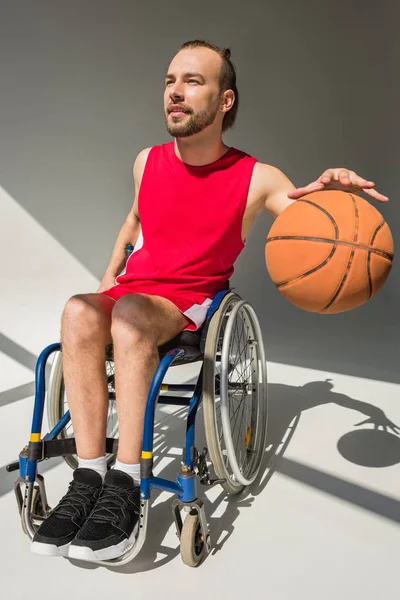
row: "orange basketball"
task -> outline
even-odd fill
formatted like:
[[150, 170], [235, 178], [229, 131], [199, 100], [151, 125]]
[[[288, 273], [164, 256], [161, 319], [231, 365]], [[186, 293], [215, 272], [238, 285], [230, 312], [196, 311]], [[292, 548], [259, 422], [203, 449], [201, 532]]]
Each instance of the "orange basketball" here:
[[308, 194], [287, 207], [276, 219], [269, 232], [265, 249], [265, 255], [268, 272], [280, 293], [295, 305], [307, 311], [325, 314], [343, 312], [360, 306], [378, 292], [385, 282], [391, 269], [394, 252], [393, 240], [389, 227], [378, 210], [364, 199], [351, 193], [333, 190], [326, 190]]

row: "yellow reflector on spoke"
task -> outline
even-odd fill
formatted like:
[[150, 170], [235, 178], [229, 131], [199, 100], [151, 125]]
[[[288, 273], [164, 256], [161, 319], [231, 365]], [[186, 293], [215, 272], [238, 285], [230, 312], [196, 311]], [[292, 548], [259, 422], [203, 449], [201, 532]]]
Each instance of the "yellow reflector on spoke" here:
[[247, 447], [248, 447], [249, 444], [251, 439], [251, 427], [248, 427], [246, 431], [246, 434], [244, 442], [244, 446]]

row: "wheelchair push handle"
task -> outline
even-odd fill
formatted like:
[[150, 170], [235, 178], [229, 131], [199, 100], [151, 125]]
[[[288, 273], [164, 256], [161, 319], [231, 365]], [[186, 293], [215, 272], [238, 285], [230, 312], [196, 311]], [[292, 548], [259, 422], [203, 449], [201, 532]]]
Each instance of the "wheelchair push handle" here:
[[133, 245], [129, 244], [125, 246], [125, 260], [127, 261], [129, 257], [132, 253], [134, 248]]

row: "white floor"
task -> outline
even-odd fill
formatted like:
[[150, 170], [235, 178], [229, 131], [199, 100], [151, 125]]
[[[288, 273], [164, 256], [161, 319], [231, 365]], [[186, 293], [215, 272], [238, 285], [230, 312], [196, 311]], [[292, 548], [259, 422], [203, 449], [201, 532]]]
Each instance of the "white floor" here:
[[[264, 325], [269, 361], [268, 365], [270, 400], [269, 457], [275, 456], [270, 470], [265, 469], [260, 482], [241, 496], [229, 501], [218, 487], [204, 494], [214, 549], [202, 566], [194, 570], [182, 564], [172, 521], [171, 496], [162, 494], [154, 498], [146, 544], [136, 560], [119, 571], [84, 563], [74, 564], [63, 558], [45, 558], [30, 553], [28, 538], [23, 535], [12, 488], [16, 473], [6, 474], [5, 465], [15, 459], [29, 438], [32, 410], [35, 359], [43, 347], [58, 339], [61, 310], [70, 296], [78, 291], [95, 291], [98, 281], [7, 194], [0, 189], [0, 213], [8, 217], [0, 241], [1, 256], [13, 256], [13, 260], [2, 262], [0, 305], [0, 501], [2, 543], [0, 547], [0, 597], [9, 600], [27, 599], [32, 594], [44, 600], [79, 598], [125, 598], [170, 600], [183, 592], [192, 600], [222, 598], [249, 600], [255, 598], [317, 600], [378, 600], [398, 594], [398, 571], [400, 540], [400, 439], [392, 433], [374, 430], [374, 423], [400, 422], [398, 359], [398, 301], [375, 308], [372, 300], [366, 307], [332, 320], [291, 312], [283, 302], [277, 305], [277, 312], [266, 311], [258, 297], [257, 313], [270, 319]], [[161, 407], [157, 427], [163, 453], [156, 469], [173, 478], [180, 461], [184, 421]], [[72, 473], [62, 461], [55, 459], [42, 464], [50, 505], [54, 506], [66, 489]], [[190, 377], [190, 370], [184, 370], [182, 381]], [[287, 324], [287, 332], [280, 331], [281, 323]], [[320, 335], [317, 344], [311, 335]]]
[[[255, 488], [229, 501], [218, 487], [204, 494], [213, 543], [213, 552], [199, 568], [191, 569], [182, 563], [172, 521], [171, 496], [164, 493], [155, 498], [150, 514], [148, 538], [142, 551], [135, 561], [119, 570], [57, 558], [45, 558], [30, 553], [28, 540], [21, 531], [14, 494], [9, 490], [15, 477], [1, 472], [0, 510], [2, 515], [1, 588], [7, 592], [3, 597], [17, 600], [28, 597], [30, 585], [35, 585], [35, 594], [46, 600], [51, 598], [92, 597], [107, 599], [119, 593], [141, 599], [174, 598], [184, 590], [192, 599], [209, 598], [338, 599], [364, 598], [379, 600], [398, 587], [398, 550], [400, 543], [400, 439], [389, 433], [375, 431], [372, 422], [356, 427], [357, 423], [371, 418], [376, 423], [385, 423], [385, 418], [400, 424], [399, 385], [273, 363], [269, 363], [270, 397], [270, 450], [276, 457]], [[0, 429], [2, 465], [13, 459], [29, 437], [31, 397], [2, 407]], [[184, 421], [164, 407], [159, 409], [158, 435], [162, 436], [163, 458], [156, 469], [172, 477], [179, 463]], [[65, 490], [72, 473], [65, 464], [46, 463], [45, 479], [50, 503], [53, 507]], [[330, 392], [326, 378], [331, 378], [334, 387]], [[303, 384], [320, 381], [302, 389]]]

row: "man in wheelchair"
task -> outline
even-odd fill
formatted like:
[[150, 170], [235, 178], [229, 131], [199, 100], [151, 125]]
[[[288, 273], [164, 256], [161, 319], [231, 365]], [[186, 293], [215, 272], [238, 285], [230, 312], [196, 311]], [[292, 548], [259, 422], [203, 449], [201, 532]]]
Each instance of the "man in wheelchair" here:
[[[233, 125], [238, 107], [238, 95], [234, 68], [229, 58], [230, 51], [210, 48], [207, 44], [193, 42], [183, 46], [171, 63], [165, 81], [164, 107], [166, 127], [176, 141], [142, 150], [134, 163], [135, 196], [132, 208], [118, 236], [108, 267], [96, 293], [80, 294], [69, 299], [62, 316], [61, 336], [64, 380], [77, 448], [78, 465], [67, 493], [35, 534], [31, 549], [40, 553], [93, 558], [114, 558], [124, 553], [136, 535], [139, 510], [140, 463], [144, 413], [151, 380], [159, 361], [158, 348], [185, 330], [199, 331], [214, 296], [225, 287], [255, 216], [260, 212], [264, 195], [261, 186], [263, 167], [254, 158], [222, 143], [222, 132]], [[105, 445], [108, 398], [103, 349], [113, 343], [116, 394], [119, 428], [118, 454], [114, 468], [107, 471]], [[135, 246], [123, 272], [118, 276], [124, 265], [126, 244]]]
[[[68, 301], [62, 316], [61, 337], [64, 382], [75, 435], [78, 464], [67, 492], [33, 536], [32, 551], [48, 555], [60, 555], [89, 560], [108, 560], [122, 556], [132, 545], [138, 532], [141, 476], [140, 468], [144, 415], [151, 382], [159, 361], [159, 348], [183, 331], [200, 331], [214, 297], [226, 286], [256, 216], [265, 210], [275, 217], [293, 201], [295, 187], [282, 172], [233, 147], [225, 146], [221, 134], [235, 123], [239, 100], [235, 70], [230, 59], [230, 51], [198, 40], [183, 45], [171, 62], [165, 79], [164, 112], [167, 130], [175, 141], [140, 151], [133, 168], [135, 191], [133, 206], [120, 231], [108, 266], [97, 292], [76, 295]], [[108, 401], [107, 379], [104, 367], [105, 348], [113, 343], [116, 400], [119, 426], [118, 454], [114, 467], [107, 471], [105, 442]], [[135, 247], [124, 268], [125, 248], [129, 243]], [[249, 427], [244, 434], [246, 450], [252, 433]], [[321, 189], [324, 183], [316, 182], [308, 190]]]

